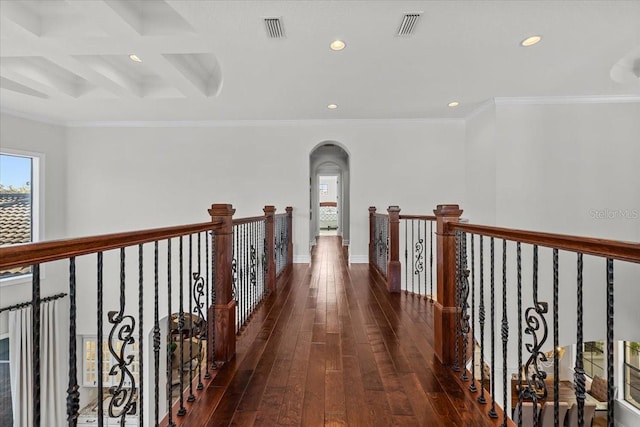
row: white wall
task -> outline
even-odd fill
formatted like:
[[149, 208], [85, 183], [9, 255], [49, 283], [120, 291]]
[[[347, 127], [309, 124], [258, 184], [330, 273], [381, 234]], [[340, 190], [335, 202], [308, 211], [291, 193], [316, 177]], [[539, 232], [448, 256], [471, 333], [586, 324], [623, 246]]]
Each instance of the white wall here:
[[464, 192], [464, 179], [460, 171], [449, 168], [443, 160], [463, 157], [464, 123], [451, 120], [437, 122], [360, 124], [356, 123], [188, 128], [69, 128], [68, 133], [69, 155], [69, 235], [80, 235], [195, 222], [208, 220], [207, 209], [212, 202], [229, 202], [236, 207], [238, 217], [261, 214], [263, 204], [274, 204], [281, 213], [288, 204], [294, 207], [294, 250], [298, 259], [308, 257], [309, 153], [320, 141], [336, 140], [348, 148], [351, 165], [351, 253], [363, 259], [367, 255], [368, 226], [367, 207], [374, 205], [384, 208], [390, 204], [404, 203], [409, 211], [418, 212], [433, 209], [436, 203], [461, 200]]
[[[66, 155], [66, 131], [64, 127], [56, 126], [19, 118], [4, 114], [0, 114], [0, 148], [43, 154], [41, 161], [41, 169], [40, 190], [44, 195], [42, 201], [40, 223], [42, 240], [52, 240], [66, 236], [66, 216], [67, 208], [66, 177], [67, 166]], [[31, 285], [29, 281], [9, 286], [0, 286], [0, 308], [17, 303], [31, 300]], [[68, 281], [59, 279], [59, 274], [65, 266], [47, 266], [43, 271], [44, 276], [42, 282], [42, 297], [47, 296], [60, 292], [68, 292]], [[7, 312], [0, 314], [0, 334], [6, 333], [8, 329], [8, 317]]]
[[319, 184], [323, 184], [327, 186], [327, 193], [325, 194], [321, 193], [318, 188], [319, 194], [319, 202], [336, 202], [338, 194], [337, 191], [338, 187], [337, 184], [338, 176], [319, 176]]

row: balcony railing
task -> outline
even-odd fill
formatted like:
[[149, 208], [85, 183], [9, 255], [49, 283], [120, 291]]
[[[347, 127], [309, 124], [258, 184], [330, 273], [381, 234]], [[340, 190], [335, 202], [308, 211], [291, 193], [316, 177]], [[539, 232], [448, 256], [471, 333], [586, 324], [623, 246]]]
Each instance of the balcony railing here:
[[[393, 231], [393, 216], [400, 208], [390, 207], [386, 226], [389, 230], [389, 247], [405, 242], [404, 268], [382, 275], [390, 292], [407, 291], [419, 296], [424, 296], [426, 280], [417, 278], [424, 270], [426, 244], [431, 234], [430, 222], [434, 220], [436, 231], [436, 253], [435, 260], [437, 281], [434, 312], [434, 345], [438, 359], [459, 373], [459, 380], [468, 384], [468, 388], [489, 418], [506, 425], [513, 423], [508, 415], [513, 415], [517, 425], [564, 425], [565, 415], [573, 425], [589, 425], [595, 400], [586, 392], [582, 353], [585, 324], [605, 330], [607, 401], [597, 405], [609, 426], [613, 426], [615, 418], [614, 347], [614, 287], [635, 282], [640, 275], [640, 244], [460, 223], [461, 209], [456, 205], [440, 205], [434, 210], [435, 216], [398, 216], [404, 224], [405, 235]], [[575, 376], [564, 381], [560, 377], [561, 346], [576, 344]], [[606, 307], [598, 321], [585, 312], [585, 299], [596, 291]], [[379, 229], [375, 208], [369, 208], [371, 232]], [[370, 250], [370, 263], [374, 271], [380, 271], [379, 261]], [[387, 265], [402, 261], [394, 251], [389, 251]], [[379, 234], [370, 233], [370, 248], [374, 246]], [[560, 296], [573, 304], [560, 304]], [[399, 289], [392, 284], [402, 282], [403, 286]], [[618, 278], [614, 283], [614, 265]], [[418, 232], [417, 220], [423, 221]], [[576, 406], [564, 413], [571, 403]]]
[[[0, 269], [32, 266], [31, 302], [3, 308], [11, 310], [27, 306], [31, 309], [32, 328], [29, 332], [32, 351], [30, 374], [33, 379], [28, 412], [32, 413], [34, 425], [57, 425], [56, 421], [43, 419], [41, 401], [53, 398], [41, 391], [41, 376], [46, 374], [43, 346], [41, 312], [46, 309], [48, 288], [51, 282], [68, 281], [69, 313], [68, 348], [57, 353], [69, 358], [62, 361], [69, 369], [66, 403], [58, 406], [65, 407], [68, 424], [73, 427], [84, 417], [100, 426], [109, 424], [176, 425], [189, 411], [198, 394], [215, 375], [216, 370], [234, 356], [236, 335], [268, 292], [276, 290], [276, 264], [280, 274], [290, 268], [292, 261], [292, 208], [274, 222], [275, 207], [266, 205], [264, 216], [234, 220], [232, 205], [216, 204], [209, 211], [211, 222], [174, 227], [13, 246], [0, 248]], [[95, 387], [95, 400], [81, 394], [83, 387]], [[280, 240], [276, 241], [274, 227], [278, 223]], [[64, 278], [59, 276], [60, 267], [67, 271]], [[46, 268], [46, 281], [41, 272]]]

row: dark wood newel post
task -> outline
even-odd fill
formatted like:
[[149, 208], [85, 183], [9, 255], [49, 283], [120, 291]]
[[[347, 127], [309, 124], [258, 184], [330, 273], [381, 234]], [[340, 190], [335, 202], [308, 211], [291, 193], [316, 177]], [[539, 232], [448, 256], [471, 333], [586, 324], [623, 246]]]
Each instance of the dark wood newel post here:
[[376, 207], [369, 207], [369, 266], [372, 267], [375, 265], [375, 235], [374, 237], [375, 231], [375, 219]]
[[437, 298], [434, 311], [434, 335], [435, 353], [441, 363], [445, 365], [452, 365], [455, 361], [455, 351], [457, 308], [455, 304], [456, 286], [456, 246], [455, 233], [448, 228], [448, 223], [458, 223], [463, 212], [458, 205], [452, 204], [438, 205], [434, 212], [437, 219], [436, 237], [437, 241]]
[[275, 216], [276, 208], [270, 204], [264, 207], [266, 229], [265, 232], [266, 245], [265, 252], [267, 263], [266, 281], [265, 286], [270, 293], [276, 290], [276, 280], [275, 249]]
[[399, 215], [401, 209], [397, 206], [389, 206], [387, 210], [388, 214], [389, 226], [388, 234], [389, 242], [389, 258], [387, 268], [387, 287], [389, 292], [394, 293], [400, 292], [401, 288], [401, 265], [399, 259]]
[[215, 318], [215, 347], [216, 361], [229, 362], [235, 355], [236, 344], [235, 327], [235, 313], [236, 307], [233, 292], [233, 278], [232, 274], [233, 252], [233, 216], [235, 209], [229, 204], [213, 204], [208, 212], [213, 222], [222, 222], [222, 227], [214, 231], [215, 235], [214, 266], [214, 278], [216, 297], [215, 307], [209, 309], [209, 318]]
[[285, 208], [287, 215], [287, 233], [288, 239], [287, 246], [288, 244], [287, 251], [287, 269], [291, 269], [293, 262], [293, 230], [292, 215], [293, 207], [289, 206]]

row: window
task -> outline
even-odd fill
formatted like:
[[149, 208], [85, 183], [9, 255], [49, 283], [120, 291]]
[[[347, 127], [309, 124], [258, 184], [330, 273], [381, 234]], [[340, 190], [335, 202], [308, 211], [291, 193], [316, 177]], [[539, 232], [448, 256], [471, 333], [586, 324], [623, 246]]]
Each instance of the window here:
[[0, 425], [5, 426], [9, 426], [13, 425], [12, 410], [11, 389], [9, 360], [9, 338], [2, 338], [0, 341]]
[[640, 342], [636, 342], [624, 341], [624, 399], [631, 404], [640, 409]]
[[[0, 246], [33, 242], [38, 240], [38, 201], [37, 192], [39, 157], [35, 155], [18, 154], [3, 152], [0, 156]], [[4, 282], [11, 279], [19, 278], [30, 273], [30, 267], [21, 267], [0, 271], [0, 278]]]
[[583, 362], [585, 374], [593, 379], [596, 376], [601, 377], [605, 377], [605, 364], [606, 362], [604, 352], [604, 341], [596, 341], [592, 342], [583, 342]]
[[322, 195], [324, 195], [328, 194], [328, 184], [324, 183], [325, 184], [322, 183], [320, 184], [319, 185], [320, 194]]

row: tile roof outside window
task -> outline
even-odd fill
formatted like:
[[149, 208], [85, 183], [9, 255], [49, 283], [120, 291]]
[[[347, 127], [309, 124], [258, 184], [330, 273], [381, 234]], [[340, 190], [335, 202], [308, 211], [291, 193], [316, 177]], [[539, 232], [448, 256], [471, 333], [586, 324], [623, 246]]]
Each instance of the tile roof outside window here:
[[27, 243], [31, 241], [31, 194], [27, 193], [0, 193], [0, 245], [23, 243]]

